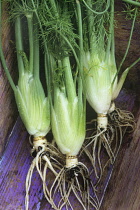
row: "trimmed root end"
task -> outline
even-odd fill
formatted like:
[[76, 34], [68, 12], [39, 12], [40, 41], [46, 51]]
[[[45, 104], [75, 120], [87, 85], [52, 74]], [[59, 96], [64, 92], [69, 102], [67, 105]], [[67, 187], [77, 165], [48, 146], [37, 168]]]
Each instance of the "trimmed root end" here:
[[78, 162], [77, 156], [72, 156], [66, 155], [66, 168], [71, 168], [77, 166]]
[[38, 148], [43, 149], [47, 146], [47, 139], [43, 136], [36, 136], [38, 137], [33, 137], [33, 150], [34, 150], [38, 151], [40, 149]]
[[97, 124], [98, 128], [102, 129], [106, 129], [108, 124], [108, 119], [106, 114], [98, 114], [97, 119]]

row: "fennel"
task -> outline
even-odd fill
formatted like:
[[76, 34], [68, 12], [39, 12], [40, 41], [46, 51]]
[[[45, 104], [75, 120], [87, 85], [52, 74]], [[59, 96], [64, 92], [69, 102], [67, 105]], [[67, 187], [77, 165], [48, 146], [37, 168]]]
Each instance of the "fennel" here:
[[[31, 184], [33, 170], [36, 167], [41, 179], [42, 179], [45, 197], [49, 200], [49, 196], [48, 191], [46, 184], [46, 175], [44, 175], [49, 167], [54, 175], [57, 175], [56, 169], [61, 167], [61, 162], [60, 160], [62, 156], [58, 150], [55, 145], [51, 144], [47, 141], [46, 136], [50, 130], [50, 102], [48, 97], [46, 97], [43, 86], [40, 79], [40, 60], [39, 33], [38, 35], [39, 26], [37, 22], [31, 2], [12, 1], [10, 5], [11, 8], [12, 18], [15, 22], [15, 33], [16, 49], [18, 69], [19, 77], [17, 86], [15, 85], [11, 76], [8, 69], [4, 56], [2, 49], [1, 37], [2, 33], [2, 24], [0, 21], [0, 44], [0, 56], [2, 64], [8, 79], [12, 88], [14, 92], [16, 103], [18, 108], [19, 114], [28, 132], [32, 137], [32, 141], [30, 141], [32, 148], [31, 153], [34, 158], [29, 169], [26, 180], [26, 193], [25, 206], [26, 210], [29, 208], [29, 192]], [[26, 36], [29, 42], [29, 57], [25, 52], [22, 26], [24, 20], [24, 27], [27, 25], [28, 30]], [[0, 0], [0, 17], [1, 19], [2, 4]]]
[[[34, 168], [36, 167], [42, 181], [44, 194], [47, 200], [54, 209], [74, 209], [73, 201], [71, 197], [71, 193], [75, 197], [79, 204], [80, 208], [87, 210], [92, 209], [99, 209], [99, 202], [94, 185], [90, 179], [90, 170], [83, 163], [79, 161], [79, 154], [85, 139], [86, 131], [86, 105], [85, 96], [97, 114], [97, 120], [94, 120], [91, 136], [86, 139], [83, 149], [92, 163], [98, 183], [105, 168], [108, 163], [114, 163], [117, 154], [127, 127], [134, 128], [134, 116], [130, 113], [117, 109], [114, 102], [118, 95], [129, 71], [140, 59], [135, 62], [122, 73], [118, 82], [118, 74], [127, 55], [129, 49], [135, 22], [135, 14], [130, 35], [128, 46], [126, 52], [118, 69], [115, 60], [114, 33], [114, 0], [98, 0], [93, 5], [91, 0], [83, 1], [74, 0], [70, 2], [66, 1], [45, 0], [39, 1], [37, 0], [23, 1], [11, 1], [13, 15], [16, 19], [15, 27], [16, 31], [16, 46], [19, 76], [18, 86], [15, 85], [9, 73], [3, 54], [2, 49], [0, 49], [0, 55], [3, 66], [12, 88], [14, 92], [19, 112], [22, 120], [29, 134], [33, 136], [31, 141], [32, 147], [31, 153], [34, 158], [28, 172], [26, 182], [26, 197], [25, 202], [26, 210], [29, 208], [29, 193], [31, 184], [31, 180]], [[40, 78], [40, 68], [39, 41], [42, 41], [42, 48], [44, 48], [44, 64], [46, 76], [47, 90], [48, 97], [46, 97]], [[23, 48], [23, 42], [21, 30], [21, 20], [25, 18], [28, 26], [29, 50], [29, 55], [28, 57]], [[47, 176], [46, 170], [49, 168], [54, 175], [54, 180], [51, 187], [48, 189]], [[55, 143], [50, 144], [46, 139], [46, 136], [50, 129], [50, 120]], [[101, 158], [102, 146], [104, 147], [109, 158], [103, 162]], [[92, 153], [86, 149], [90, 148], [92, 143]], [[57, 144], [59, 151], [54, 145]], [[57, 197], [60, 198], [58, 202]]]
[[[55, 209], [61, 209], [64, 207], [74, 209], [73, 203], [71, 199], [71, 194], [75, 197], [82, 209], [88, 209], [92, 207], [98, 208], [98, 200], [94, 188], [90, 181], [89, 172], [86, 166], [82, 163], [78, 161], [78, 154], [81, 148], [85, 138], [85, 124], [86, 116], [85, 98], [83, 94], [82, 75], [82, 57], [78, 59], [81, 51], [76, 43], [80, 36], [74, 33], [73, 26], [71, 23], [72, 13], [70, 13], [73, 4], [67, 3], [69, 2], [60, 3], [53, 0], [46, 3], [46, 7], [45, 5], [40, 13], [40, 19], [44, 30], [42, 36], [47, 44], [50, 55], [49, 60], [51, 85], [51, 122], [52, 132], [57, 145], [61, 152], [61, 153], [65, 155], [65, 165], [59, 172], [54, 181], [50, 190], [50, 196], [51, 202], [54, 202]], [[89, 188], [90, 186], [95, 198], [91, 198]], [[73, 69], [73, 58], [76, 67]], [[58, 196], [60, 196], [60, 200], [56, 201]]]
[[[103, 164], [101, 160], [101, 149], [103, 145], [108, 155], [107, 163], [114, 162], [122, 141], [122, 138], [124, 133], [122, 129], [129, 127], [134, 127], [134, 118], [131, 113], [119, 111], [115, 106], [114, 100], [118, 97], [119, 93], [121, 90], [124, 82], [129, 71], [136, 63], [140, 61], [140, 58], [139, 58], [123, 72], [120, 78], [118, 78], [122, 65], [126, 58], [129, 49], [134, 27], [137, 11], [135, 13], [133, 21], [127, 48], [124, 56], [120, 65], [117, 70], [115, 58], [115, 52], [114, 29], [114, 1], [102, 1], [100, 0], [93, 4], [91, 0], [87, 0], [85, 5], [86, 7], [86, 16], [83, 11], [81, 23], [83, 27], [83, 37], [82, 37], [84, 49], [83, 54], [84, 65], [83, 70], [83, 78], [84, 90], [87, 99], [92, 108], [94, 109], [97, 114], [97, 124], [94, 120], [93, 129], [94, 130], [90, 137], [86, 141], [84, 150], [91, 161], [93, 165], [96, 177], [100, 179], [104, 169], [104, 164], [106, 167], [106, 163]], [[93, 147], [92, 154], [89, 153], [87, 149], [93, 142]], [[116, 120], [116, 114], [119, 119]], [[113, 115], [115, 115], [114, 121], [113, 119]], [[126, 118], [123, 117], [126, 115]]]

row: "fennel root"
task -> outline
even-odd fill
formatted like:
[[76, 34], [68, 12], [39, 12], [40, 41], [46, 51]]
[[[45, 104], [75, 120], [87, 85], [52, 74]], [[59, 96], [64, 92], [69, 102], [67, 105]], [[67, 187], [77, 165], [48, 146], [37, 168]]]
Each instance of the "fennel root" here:
[[44, 195], [47, 200], [52, 206], [54, 209], [55, 207], [55, 205], [50, 198], [49, 188], [48, 187], [46, 182], [47, 180], [47, 170], [50, 169], [54, 176], [57, 176], [57, 170], [62, 168], [62, 160], [63, 160], [62, 156], [57, 148], [51, 143], [47, 142], [46, 138], [42, 137], [34, 137], [32, 145], [33, 145], [33, 149], [31, 150], [31, 154], [35, 156], [28, 171], [26, 179], [26, 188], [25, 205], [25, 209], [28, 210], [29, 208], [29, 193], [31, 185], [32, 178], [35, 167], [36, 168], [42, 181], [43, 187], [43, 191]]
[[106, 114], [98, 114], [97, 117], [97, 127], [100, 129], [107, 129], [108, 122], [108, 118]]
[[134, 116], [131, 112], [124, 110], [118, 109], [120, 108], [115, 108], [115, 110], [109, 114], [109, 116], [111, 120], [114, 125], [122, 128], [126, 128], [128, 133], [128, 129], [129, 127], [129, 132], [133, 132], [135, 128], [135, 124], [136, 126]]
[[[56, 210], [62, 210], [63, 208], [71, 210], [74, 210], [74, 204], [73, 200], [77, 200], [79, 204], [79, 208], [84, 209], [82, 210], [98, 209], [99, 204], [95, 189], [91, 181], [90, 182], [90, 177], [88, 169], [85, 165], [79, 162], [73, 167], [63, 167], [58, 174], [55, 179], [50, 190], [50, 198], [53, 203], [54, 201], [54, 205], [56, 205]], [[58, 199], [59, 196], [59, 201]]]
[[73, 156], [69, 155], [71, 156], [67, 155], [66, 156], [66, 168], [69, 168], [74, 167], [78, 165], [78, 160], [77, 156]]
[[[99, 183], [104, 172], [107, 167], [115, 162], [118, 152], [122, 143], [123, 138], [126, 132], [133, 132], [135, 127], [135, 122], [134, 117], [132, 113], [128, 111], [122, 110], [115, 108], [112, 112], [108, 114], [108, 123], [107, 130], [105, 127], [104, 129], [96, 128], [98, 123], [94, 120], [89, 123], [88, 122], [88, 136], [82, 148], [80, 155], [84, 152], [92, 164], [93, 168], [92, 172], [95, 174], [97, 181], [96, 185], [97, 184]], [[94, 127], [90, 128], [89, 126], [91, 125]]]

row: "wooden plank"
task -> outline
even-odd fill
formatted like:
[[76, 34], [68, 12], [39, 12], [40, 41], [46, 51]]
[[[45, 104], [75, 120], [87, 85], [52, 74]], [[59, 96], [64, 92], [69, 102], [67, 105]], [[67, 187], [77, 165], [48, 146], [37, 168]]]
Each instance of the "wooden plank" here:
[[126, 139], [123, 144], [117, 160], [115, 164], [114, 169], [111, 180], [108, 186], [107, 190], [101, 209], [104, 210], [139, 210], [140, 208], [140, 177], [139, 179], [140, 171], [140, 112], [139, 110], [138, 117], [137, 126], [133, 136], [133, 138], [131, 142], [130, 139]]
[[[13, 92], [11, 89], [10, 85], [2, 68], [2, 67], [0, 62], [0, 157], [1, 157], [5, 147], [7, 140], [6, 142], [9, 133], [11, 130], [17, 118], [17, 114]], [[10, 23], [6, 22], [5, 19], [6, 21], [8, 17], [7, 12], [7, 5], [5, 4], [3, 4], [3, 11], [2, 20], [3, 26], [2, 37], [3, 49], [7, 64], [12, 76], [15, 77], [15, 71], [16, 65], [14, 61], [13, 54], [14, 51], [11, 40], [12, 36], [13, 35], [10, 27]]]
[[[125, 83], [125, 87], [128, 93], [123, 95], [118, 101], [118, 105], [127, 105], [128, 110], [133, 111], [136, 117], [137, 121], [137, 126], [133, 136], [129, 135], [123, 140], [123, 143], [115, 164], [109, 184], [106, 191], [102, 205], [100, 209], [103, 210], [140, 210], [140, 181], [139, 177], [140, 171], [140, 109], [139, 111], [140, 103], [139, 99], [140, 89], [140, 76], [139, 72], [140, 64], [139, 62], [130, 72]], [[121, 13], [122, 14], [116, 14], [117, 24], [117, 28], [115, 29], [116, 41], [116, 49], [117, 59], [119, 63], [123, 55], [126, 48], [127, 41], [131, 27], [131, 21], [128, 21], [128, 24], [126, 24], [125, 14]], [[133, 35], [132, 43], [130, 47], [130, 51], [125, 62], [123, 66], [124, 69], [140, 56], [140, 52], [139, 48], [140, 44], [140, 26], [139, 22], [136, 22], [135, 29]], [[118, 1], [117, 11], [121, 11], [122, 6], [120, 1], [120, 6]], [[131, 99], [132, 95], [134, 97], [133, 104]], [[123, 94], [123, 92], [120, 93]]]
[[[21, 119], [18, 119], [9, 138], [7, 147], [5, 152], [0, 162], [0, 198], [1, 196], [0, 209], [3, 210], [24, 210], [25, 188], [25, 181], [27, 173], [28, 170], [32, 159], [30, 155], [30, 152], [28, 139], [28, 135], [23, 125], [20, 120]], [[38, 175], [35, 170], [33, 175], [32, 190], [31, 189], [30, 202], [30, 209], [36, 209], [36, 210], [40, 209], [40, 202], [42, 199], [43, 195], [41, 181]]]
[[[130, 90], [130, 95], [121, 97], [125, 99], [126, 97], [130, 100], [126, 100], [127, 104], [131, 103], [131, 93], [135, 98], [133, 106], [129, 106], [131, 111], [132, 109], [137, 119], [137, 126], [132, 138], [131, 136], [127, 136], [124, 140], [120, 151], [117, 158], [109, 184], [107, 188], [101, 208], [101, 210], [140, 210], [140, 181], [139, 177], [140, 171], [140, 110], [138, 110], [140, 106], [139, 100], [140, 88], [140, 77], [139, 70], [140, 64], [137, 64], [130, 72], [127, 80], [125, 83], [125, 88], [128, 89], [128, 93]], [[131, 22], [126, 23], [125, 16], [124, 14], [118, 15], [116, 13], [117, 24], [117, 28], [115, 29], [116, 41], [116, 52], [118, 61], [120, 61], [126, 47], [126, 41], [128, 37], [130, 30], [131, 26]], [[140, 25], [138, 21], [135, 26], [132, 43], [130, 48], [130, 52], [128, 55], [127, 59], [123, 68], [126, 68], [130, 64], [137, 58], [140, 56], [140, 52], [139, 48], [140, 44]], [[119, 0], [118, 2], [117, 10], [121, 10], [121, 2], [119, 6]], [[123, 101], [119, 101], [119, 105], [124, 103]]]
[[[20, 119], [16, 122], [16, 123], [8, 140], [8, 144], [4, 154], [0, 162], [0, 198], [1, 196], [0, 209], [3, 210], [24, 210], [25, 208], [25, 184], [26, 176], [32, 160], [32, 158], [30, 154], [30, 151], [28, 135]], [[44, 197], [43, 193], [41, 180], [36, 170], [34, 170], [30, 192], [30, 196], [29, 209], [32, 210], [44, 210], [48, 209], [51, 210], [53, 209]], [[53, 179], [53, 176], [51, 175], [49, 171], [47, 171], [47, 183], [51, 183]], [[79, 204], [75, 203], [75, 210], [79, 210]], [[75, 202], [75, 198], [73, 198], [73, 202]]]
[[[32, 158], [30, 155], [30, 151], [28, 135], [23, 125], [19, 119], [14, 127], [12, 132], [9, 137], [8, 144], [4, 154], [0, 162], [0, 186], [1, 198], [0, 209], [5, 210], [24, 210], [25, 188], [25, 181], [28, 170], [32, 160]], [[52, 209], [44, 197], [42, 187], [41, 181], [38, 174], [35, 169], [32, 180], [32, 184], [30, 194], [30, 209], [41, 210]], [[100, 197], [103, 197], [112, 172], [112, 168], [110, 168], [103, 178], [102, 185], [99, 190]], [[134, 103], [134, 97], [129, 97], [123, 90], [119, 99], [119, 103], [123, 102], [128, 101], [127, 106], [128, 110], [132, 108]], [[53, 177], [47, 172], [47, 183], [51, 183]], [[78, 203], [75, 203], [75, 210], [79, 209]], [[94, 180], [95, 177], [90, 177]], [[127, 105], [124, 102], [123, 105]], [[92, 167], [89, 165], [90, 169]], [[86, 164], [88, 163], [83, 162]]]

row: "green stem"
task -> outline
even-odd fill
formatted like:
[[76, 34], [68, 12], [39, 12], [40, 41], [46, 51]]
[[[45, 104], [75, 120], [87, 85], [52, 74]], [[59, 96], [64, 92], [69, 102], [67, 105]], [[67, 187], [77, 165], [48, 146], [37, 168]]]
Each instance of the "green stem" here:
[[52, 100], [52, 92], [51, 87], [52, 89], [52, 83], [51, 83], [53, 79], [52, 74], [53, 67], [52, 66], [51, 59], [49, 53], [47, 56], [45, 52], [45, 60], [44, 58], [45, 62], [44, 64], [45, 66], [45, 74], [46, 78], [47, 90], [49, 99]]
[[65, 76], [65, 81], [67, 93], [68, 99], [70, 102], [73, 102], [74, 98], [75, 100], [76, 94], [76, 93], [73, 79], [71, 69], [69, 58], [70, 57], [65, 57], [64, 59], [63, 57], [62, 63], [64, 70], [65, 74], [64, 72]]
[[28, 35], [29, 39], [29, 72], [32, 73], [33, 73], [33, 56], [34, 48], [33, 33], [33, 16], [31, 15], [27, 16], [29, 15], [25, 16], [27, 17], [28, 29], [29, 37]]
[[18, 16], [15, 21], [15, 35], [16, 45], [17, 57], [18, 67], [19, 73], [19, 77], [21, 76], [24, 71], [24, 67], [23, 58], [20, 52], [23, 52], [22, 37], [21, 28], [21, 24], [20, 17]]
[[[51, 77], [51, 82], [47, 80], [49, 79], [47, 77], [46, 79], [48, 83], [48, 84], [52, 84], [50, 85], [48, 85], [49, 90], [48, 91], [48, 95], [50, 99], [51, 105], [52, 105], [54, 101], [54, 104], [57, 103], [57, 99], [56, 98], [57, 94], [58, 86], [55, 81], [55, 73], [54, 71], [56, 67], [56, 64], [54, 59], [50, 54], [50, 67], [51, 73], [50, 71]], [[46, 64], [47, 66], [47, 63]]]
[[114, 38], [114, 0], [112, 0], [111, 7], [111, 9], [110, 14], [111, 12], [110, 17], [110, 23], [109, 30], [109, 34], [106, 50], [106, 54], [105, 59], [107, 60], [109, 58], [111, 50], [111, 47], [113, 50], [112, 45], [113, 44], [112, 41]]
[[113, 100], [117, 98], [122, 87], [124, 83], [128, 73], [129, 73], [130, 69], [140, 61], [140, 59], [139, 57], [136, 61], [131, 64], [132, 65], [128, 67], [122, 74], [118, 82], [116, 89], [114, 91], [112, 97], [113, 95], [112, 100]]
[[112, 42], [111, 47], [111, 51], [110, 49], [111, 53], [111, 59], [115, 65], [116, 61], [115, 60], [115, 46], [114, 33], [114, 26], [113, 28], [112, 33], [112, 37], [111, 44]]
[[131, 64], [127, 69], [129, 70], [137, 64], [140, 60], [140, 58], [139, 58]]
[[[130, 69], [136, 65], [140, 60], [140, 58], [139, 58], [131, 64], [124, 72], [127, 70], [127, 74], [128, 73]], [[112, 83], [113, 84], [115, 80], [117, 75], [116, 74]], [[123, 74], [123, 73], [122, 72], [122, 74]]]
[[123, 1], [130, 4], [137, 6], [140, 6], [140, 3], [132, 0], [121, 0]]
[[36, 7], [33, 0], [31, 0], [32, 4], [34, 8], [34, 10], [37, 20], [38, 21], [41, 32], [41, 34], [43, 38], [43, 39], [44, 48], [47, 56], [48, 53], [48, 49], [45, 38], [44, 33], [44, 32], [41, 21], [40, 20]]
[[7, 66], [6, 62], [2, 48], [2, 4], [1, 0], [0, 1], [0, 58], [5, 72], [11, 86], [14, 92], [15, 90], [16, 92], [16, 87], [11, 76], [9, 72], [9, 70]]
[[[93, 29], [94, 31], [94, 21], [93, 14], [88, 8], [87, 10], [87, 15], [88, 23], [89, 37], [88, 36], [89, 40], [90, 50], [91, 54], [93, 54], [95, 49], [94, 48], [95, 37], [94, 33]], [[91, 0], [87, 0], [88, 5], [90, 5], [91, 7], [92, 3], [91, 5]]]
[[45, 69], [46, 83], [48, 88], [50, 89], [49, 84], [49, 80], [47, 72], [48, 67], [47, 69], [47, 63], [46, 54], [44, 54], [44, 65]]
[[79, 60], [75, 51], [75, 50], [67, 38], [59, 31], [57, 31], [66, 42], [68, 44], [72, 51], [75, 59], [77, 63], [78, 67], [79, 65]]
[[33, 73], [35, 78], [39, 78], [39, 57], [40, 59], [39, 54], [39, 40], [38, 35], [39, 37], [38, 31], [38, 27], [36, 23], [34, 26], [34, 35], [33, 36], [34, 40], [33, 45], [34, 45], [33, 50], [34, 50], [33, 55]]
[[[79, 105], [80, 107], [82, 103], [83, 105], [82, 97], [83, 99], [83, 93], [82, 95], [83, 89], [82, 85], [83, 73], [83, 35], [82, 20], [81, 9], [80, 2], [78, 0], [76, 1], [77, 5], [77, 14], [78, 22], [77, 20], [78, 24], [79, 44], [79, 69], [80, 73], [79, 71], [78, 84], [78, 95], [79, 101], [78, 99]], [[79, 110], [80, 112], [80, 109]]]
[[77, 20], [78, 24], [78, 28], [79, 40], [79, 60], [78, 58], [79, 62], [79, 66], [81, 75], [82, 77], [83, 69], [83, 35], [82, 20], [81, 9], [80, 2], [77, 0], [77, 14], [78, 22]]
[[105, 10], [101, 12], [98, 12], [92, 9], [92, 5], [88, 5], [85, 1], [86, 0], [82, 0], [85, 5], [89, 10], [95, 14], [100, 15], [105, 13], [105, 11], [106, 13], [110, 5], [110, 0], [107, 1]]
[[[47, 45], [46, 42], [44, 34], [44, 32], [39, 16], [35, 5], [33, 0], [31, 0], [32, 4], [33, 5], [35, 14], [39, 25], [43, 41], [45, 53], [45, 61], [46, 59], [45, 64], [45, 69], [46, 79], [47, 77], [49, 82], [47, 84], [48, 91], [49, 91], [49, 87], [51, 86], [50, 78], [49, 80], [51, 73], [50, 74], [51, 70], [50, 63], [50, 58]], [[50, 94], [49, 92], [48, 94]]]
[[133, 33], [134, 29], [135, 22], [136, 20], [137, 13], [137, 9], [136, 7], [134, 16], [131, 29], [129, 38], [126, 50], [123, 58], [118, 68], [118, 73], [116, 74], [118, 74], [125, 60], [129, 50], [130, 46]]

